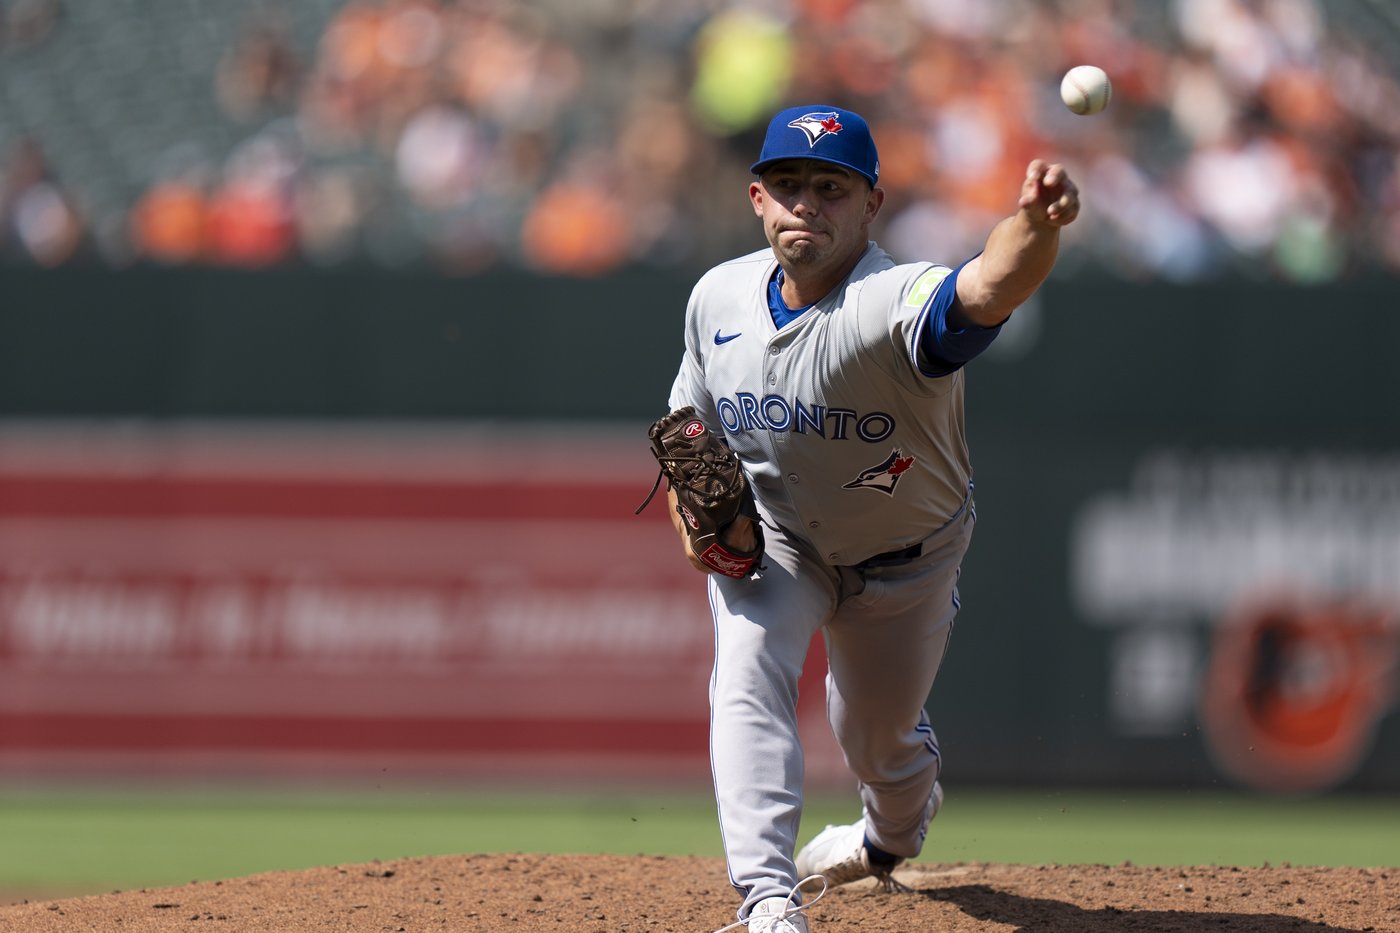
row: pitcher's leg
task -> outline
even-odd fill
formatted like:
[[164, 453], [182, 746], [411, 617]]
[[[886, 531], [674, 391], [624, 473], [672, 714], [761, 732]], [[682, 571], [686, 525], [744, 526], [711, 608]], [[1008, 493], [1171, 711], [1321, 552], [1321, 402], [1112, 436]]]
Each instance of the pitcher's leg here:
[[767, 553], [768, 568], [757, 581], [711, 577], [710, 592], [716, 632], [716, 652], [711, 684], [711, 756], [719, 818], [731, 881], [745, 898], [740, 917], [762, 898], [786, 895], [797, 880], [792, 860], [802, 806], [803, 759], [796, 716], [797, 684], [812, 635], [826, 622], [836, 601], [832, 582], [779, 542], [772, 542]]
[[858, 779], [865, 812], [865, 830], [868, 843], [894, 856], [909, 857], [919, 854], [932, 812], [932, 791], [941, 769], [941, 755], [924, 707], [948, 646], [956, 610], [956, 564], [941, 567], [934, 562], [914, 576], [867, 577], [866, 591], [841, 605], [828, 629], [828, 716], [848, 764]]

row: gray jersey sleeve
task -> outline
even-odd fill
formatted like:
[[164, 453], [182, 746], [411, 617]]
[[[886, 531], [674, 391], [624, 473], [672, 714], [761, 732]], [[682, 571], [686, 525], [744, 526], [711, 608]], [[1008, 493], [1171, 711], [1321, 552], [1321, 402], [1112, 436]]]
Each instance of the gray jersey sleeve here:
[[706, 384], [701, 349], [704, 345], [700, 340], [698, 303], [699, 285], [689, 299], [685, 320], [685, 348], [678, 371], [671, 388], [668, 403], [671, 411], [687, 406], [693, 406], [701, 419], [713, 431], [718, 431], [720, 427], [712, 395]]
[[918, 361], [920, 346], [927, 337], [928, 309], [933, 298], [944, 287], [954, 287], [950, 267], [932, 263], [915, 263], [896, 266], [867, 277], [861, 283], [859, 302], [859, 336], [862, 346], [888, 375], [905, 390], [918, 396], [937, 397], [949, 391], [955, 381], [953, 375], [929, 376], [921, 372]]

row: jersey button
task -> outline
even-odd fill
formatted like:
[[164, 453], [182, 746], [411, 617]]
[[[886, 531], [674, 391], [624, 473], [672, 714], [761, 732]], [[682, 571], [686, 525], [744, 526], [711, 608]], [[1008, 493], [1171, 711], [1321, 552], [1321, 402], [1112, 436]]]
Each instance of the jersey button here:
[[813, 529], [819, 528], [821, 524], [819, 521], [809, 521], [809, 527]]
[[787, 476], [788, 481], [795, 484], [800, 482], [800, 478], [799, 474], [795, 473], [789, 473]]
[[774, 356], [780, 355], [780, 348], [775, 345], [770, 347], [770, 354]]
[[839, 553], [832, 553], [828, 555], [828, 560], [834, 563], [838, 561], [840, 557]]
[[777, 379], [776, 373], [770, 373], [768, 377], [768, 383], [775, 386]]

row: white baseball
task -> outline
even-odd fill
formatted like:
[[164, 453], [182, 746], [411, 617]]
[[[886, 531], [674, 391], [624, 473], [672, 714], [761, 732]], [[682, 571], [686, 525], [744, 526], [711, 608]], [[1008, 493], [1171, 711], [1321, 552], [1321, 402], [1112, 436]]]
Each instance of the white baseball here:
[[1060, 90], [1062, 99], [1067, 107], [1073, 112], [1080, 115], [1086, 115], [1098, 113], [1106, 108], [1112, 96], [1111, 82], [1103, 69], [1092, 65], [1080, 65], [1070, 69], [1062, 79]]

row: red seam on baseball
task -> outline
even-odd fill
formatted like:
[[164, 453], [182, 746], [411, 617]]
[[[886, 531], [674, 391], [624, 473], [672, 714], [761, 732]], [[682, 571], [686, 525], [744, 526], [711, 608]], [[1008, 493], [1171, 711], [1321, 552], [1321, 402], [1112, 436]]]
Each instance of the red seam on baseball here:
[[1083, 101], [1082, 109], [1078, 108], [1074, 108], [1076, 113], [1086, 113], [1092, 108], [1093, 104], [1092, 96], [1089, 90], [1084, 87], [1075, 79], [1071, 75], [1069, 78], [1071, 84], [1082, 95]]

